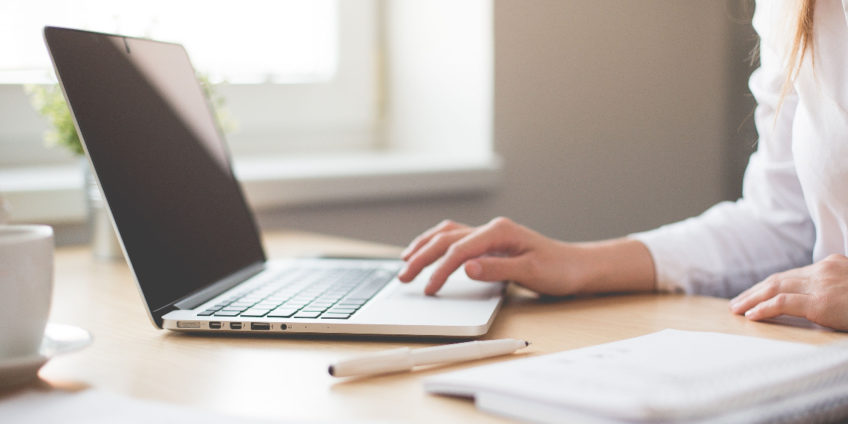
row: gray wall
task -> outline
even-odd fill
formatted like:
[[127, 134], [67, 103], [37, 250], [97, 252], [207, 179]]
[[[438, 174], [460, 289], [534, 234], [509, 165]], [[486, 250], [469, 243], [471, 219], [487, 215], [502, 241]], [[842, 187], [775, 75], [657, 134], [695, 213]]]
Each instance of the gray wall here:
[[475, 224], [499, 215], [509, 216], [550, 236], [572, 240], [606, 238], [646, 229], [699, 213], [717, 201], [738, 197], [741, 174], [755, 139], [748, 115], [753, 108], [745, 86], [751, 65], [745, 60], [755, 41], [745, 20], [744, 2], [642, 0], [638, 2], [535, 0], [495, 0], [495, 145], [505, 164], [503, 185], [495, 192], [459, 197], [292, 208], [262, 213], [259, 221], [264, 228], [297, 228], [384, 242], [402, 244], [422, 230], [446, 217]]

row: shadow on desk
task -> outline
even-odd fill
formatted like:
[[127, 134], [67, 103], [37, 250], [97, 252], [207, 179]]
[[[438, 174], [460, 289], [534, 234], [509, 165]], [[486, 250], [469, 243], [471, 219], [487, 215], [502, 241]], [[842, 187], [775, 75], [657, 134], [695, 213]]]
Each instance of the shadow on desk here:
[[40, 378], [37, 378], [29, 382], [9, 387], [0, 388], [0, 401], [27, 391], [47, 392], [58, 391], [75, 393], [83, 391], [92, 388], [89, 384], [80, 382], [58, 381], [49, 382]]

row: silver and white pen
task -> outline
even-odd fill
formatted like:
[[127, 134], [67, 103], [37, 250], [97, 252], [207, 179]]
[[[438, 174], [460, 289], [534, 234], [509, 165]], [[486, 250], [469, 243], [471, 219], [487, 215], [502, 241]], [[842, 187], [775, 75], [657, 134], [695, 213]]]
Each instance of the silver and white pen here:
[[500, 339], [494, 340], [465, 342], [425, 348], [411, 349], [407, 347], [389, 350], [341, 361], [329, 366], [329, 374], [336, 377], [343, 377], [390, 373], [410, 370], [416, 366], [465, 361], [480, 359], [512, 353], [529, 345], [528, 341], [513, 339]]

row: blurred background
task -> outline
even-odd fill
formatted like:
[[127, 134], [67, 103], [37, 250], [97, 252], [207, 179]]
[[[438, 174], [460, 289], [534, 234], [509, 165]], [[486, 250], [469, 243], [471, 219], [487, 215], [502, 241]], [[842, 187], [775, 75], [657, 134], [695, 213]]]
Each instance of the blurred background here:
[[78, 2], [72, 10], [61, 2], [9, 0], [0, 7], [0, 57], [9, 58], [0, 63], [0, 195], [7, 199], [10, 221], [54, 224], [60, 244], [85, 243], [89, 236], [82, 190], [84, 161], [61, 148], [44, 147], [43, 134], [51, 124], [33, 108], [23, 85], [50, 83], [50, 71], [38, 29], [47, 23], [184, 42], [196, 66], [215, 86], [232, 124], [226, 129], [237, 172], [263, 229], [298, 229], [401, 245], [445, 217], [475, 225], [505, 215], [548, 235], [573, 241], [620, 236], [698, 214], [714, 203], [739, 197], [742, 173], [757, 140], [751, 115], [754, 107], [747, 85], [756, 38], [749, 24], [754, 5], [747, 1], [649, 0], [636, 1], [488, 0], [414, 2], [410, 0], [283, 1], [187, 2], [184, 10], [167, 2], [122, 7], [106, 1]]

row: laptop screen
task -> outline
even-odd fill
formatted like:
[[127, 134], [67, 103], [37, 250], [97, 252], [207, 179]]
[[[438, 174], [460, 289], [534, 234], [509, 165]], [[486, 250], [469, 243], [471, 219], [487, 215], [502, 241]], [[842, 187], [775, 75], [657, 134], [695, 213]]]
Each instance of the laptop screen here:
[[227, 149], [184, 49], [180, 45], [73, 30], [47, 27], [45, 36], [54, 64], [116, 224], [129, 261], [151, 312], [167, 307], [179, 299], [265, 258], [255, 222], [232, 171]]

